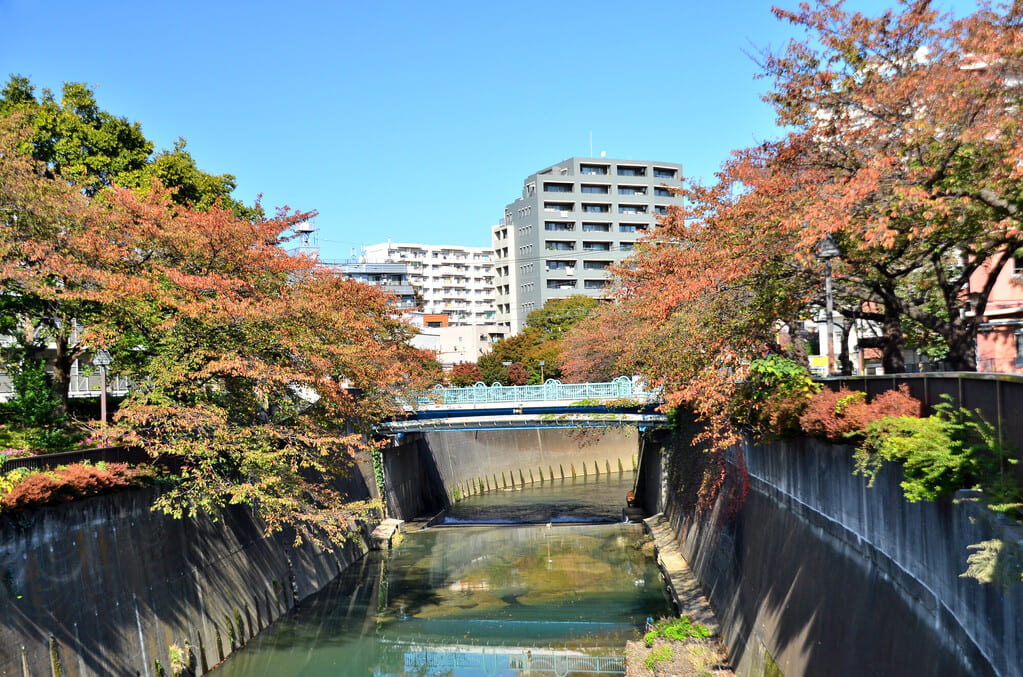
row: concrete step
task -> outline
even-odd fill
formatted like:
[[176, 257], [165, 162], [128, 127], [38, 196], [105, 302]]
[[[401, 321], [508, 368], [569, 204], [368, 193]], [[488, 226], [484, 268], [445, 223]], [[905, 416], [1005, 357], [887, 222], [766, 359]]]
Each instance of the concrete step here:
[[404, 520], [389, 518], [382, 521], [373, 531], [370, 535], [370, 548], [376, 550], [383, 550], [391, 548], [395, 533], [404, 533]]

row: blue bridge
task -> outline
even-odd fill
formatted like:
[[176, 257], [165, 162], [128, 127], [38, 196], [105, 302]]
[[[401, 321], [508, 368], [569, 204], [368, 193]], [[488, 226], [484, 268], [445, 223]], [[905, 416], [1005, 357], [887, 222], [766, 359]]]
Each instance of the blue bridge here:
[[610, 382], [570, 384], [551, 379], [541, 385], [509, 386], [480, 383], [470, 387], [456, 388], [437, 387], [416, 399], [415, 403], [408, 406], [406, 416], [384, 425], [385, 431], [391, 433], [416, 432], [434, 430], [470, 430], [506, 428], [561, 428], [604, 427], [617, 425], [658, 426], [666, 423], [666, 417], [655, 409], [664, 402], [659, 392], [646, 390], [641, 384], [627, 377], [619, 377]]

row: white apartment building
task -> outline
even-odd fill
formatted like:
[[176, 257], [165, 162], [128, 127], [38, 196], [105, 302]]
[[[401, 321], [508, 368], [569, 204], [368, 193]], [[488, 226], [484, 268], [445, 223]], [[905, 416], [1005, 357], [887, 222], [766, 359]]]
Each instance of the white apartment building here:
[[422, 311], [429, 315], [447, 315], [448, 326], [472, 326], [493, 324], [496, 313], [496, 294], [494, 278], [494, 257], [492, 248], [451, 245], [430, 245], [410, 243], [394, 243], [388, 242], [363, 247], [361, 261], [368, 263], [403, 263], [407, 265], [408, 280], [422, 301]]

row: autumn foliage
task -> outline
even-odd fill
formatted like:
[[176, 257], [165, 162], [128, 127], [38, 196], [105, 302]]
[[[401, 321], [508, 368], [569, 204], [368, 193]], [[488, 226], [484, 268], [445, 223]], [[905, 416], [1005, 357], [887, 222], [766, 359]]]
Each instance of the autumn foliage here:
[[899, 389], [886, 391], [868, 402], [864, 392], [851, 391], [844, 387], [836, 391], [825, 388], [813, 395], [799, 419], [802, 429], [809, 435], [837, 443], [853, 441], [862, 437], [871, 422], [884, 417], [919, 417], [921, 413], [921, 403], [911, 396], [906, 385], [901, 385]]
[[[350, 475], [368, 450], [366, 433], [436, 377], [437, 363], [408, 344], [415, 330], [396, 316], [382, 291], [348, 280], [311, 257], [288, 252], [293, 227], [314, 215], [285, 208], [265, 217], [261, 208], [243, 215], [214, 203], [201, 211], [175, 201], [172, 193], [155, 180], [143, 191], [107, 185], [89, 196], [22, 151], [30, 127], [22, 116], [0, 116], [0, 270], [5, 308], [27, 328], [58, 339], [58, 359], [63, 371], [89, 347], [104, 346], [112, 353], [118, 372], [138, 385], [118, 409], [111, 438], [144, 448], [155, 457], [173, 457], [181, 481], [159, 495], [157, 507], [173, 515], [217, 514], [227, 504], [245, 504], [256, 510], [271, 532], [290, 526], [320, 542], [339, 541], [372, 505], [341, 495], [334, 480]], [[46, 492], [49, 480], [38, 479], [35, 491]]]
[[0, 506], [7, 510], [62, 503], [89, 496], [148, 483], [154, 476], [152, 469], [146, 467], [130, 468], [124, 463], [111, 463], [99, 465], [75, 464], [60, 467], [54, 470], [33, 473], [20, 480], [12, 489], [0, 498]]
[[[823, 305], [823, 261], [816, 256], [818, 244], [830, 233], [842, 253], [833, 262], [836, 312], [839, 324], [857, 330], [859, 345], [880, 349], [886, 374], [904, 370], [903, 347], [913, 347], [944, 358], [950, 368], [974, 369], [976, 334], [996, 277], [1023, 244], [1022, 209], [1019, 187], [1023, 174], [1023, 147], [1019, 132], [1019, 102], [1023, 96], [1023, 9], [1018, 3], [992, 8], [986, 5], [967, 17], [942, 16], [926, 2], [912, 2], [875, 18], [848, 11], [836, 0], [819, 0], [774, 13], [807, 35], [777, 52], [757, 56], [784, 136], [734, 151], [710, 184], [689, 180], [679, 192], [682, 200], [636, 248], [636, 255], [617, 271], [621, 294], [614, 307], [602, 307], [565, 338], [571, 355], [565, 372], [578, 375], [625, 370], [664, 388], [668, 406], [687, 405], [707, 422], [706, 438], [721, 446], [737, 439], [729, 409], [754, 360], [770, 352], [805, 360], [804, 323], [820, 316]], [[797, 408], [778, 402], [772, 416], [780, 428], [790, 425]], [[815, 422], [824, 434], [842, 429], [822, 408]], [[852, 369], [844, 347], [838, 362]]]

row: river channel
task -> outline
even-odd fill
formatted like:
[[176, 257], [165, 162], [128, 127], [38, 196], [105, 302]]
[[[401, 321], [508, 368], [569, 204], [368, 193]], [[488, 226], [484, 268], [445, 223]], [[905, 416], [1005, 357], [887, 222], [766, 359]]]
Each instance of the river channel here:
[[401, 545], [391, 551], [371, 552], [350, 567], [334, 582], [230, 657], [215, 675], [447, 675], [455, 677], [486, 676], [624, 674], [624, 642], [638, 636], [647, 618], [671, 614], [671, 604], [641, 525], [621, 523], [621, 508], [633, 481], [632, 475], [557, 481], [516, 491], [496, 492], [466, 499], [455, 505], [442, 525], [406, 535]]

